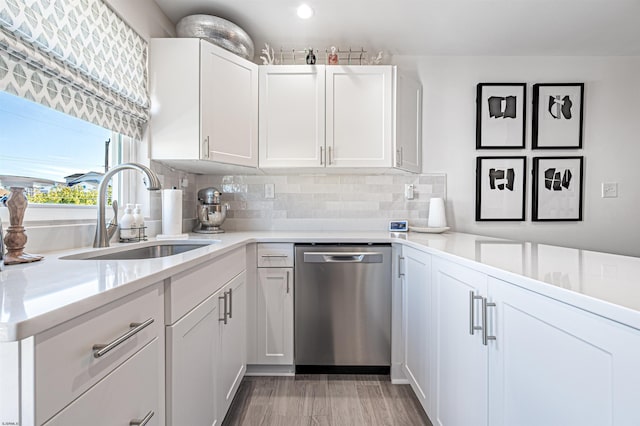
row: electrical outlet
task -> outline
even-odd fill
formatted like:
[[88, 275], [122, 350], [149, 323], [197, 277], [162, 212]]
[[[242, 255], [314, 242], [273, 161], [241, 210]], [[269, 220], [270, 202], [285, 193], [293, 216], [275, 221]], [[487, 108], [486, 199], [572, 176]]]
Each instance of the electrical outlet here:
[[183, 176], [180, 180], [180, 187], [183, 188], [187, 188], [189, 184], [189, 182], [188, 178], [184, 177]]
[[615, 198], [618, 196], [617, 193], [617, 183], [604, 183], [603, 181], [601, 188], [602, 192], [601, 194], [602, 198]]
[[408, 200], [413, 200], [414, 198], [414, 185], [412, 184], [405, 184], [405, 198]]
[[275, 184], [271, 183], [266, 183], [264, 187], [264, 198], [267, 199], [274, 199], [275, 197]]

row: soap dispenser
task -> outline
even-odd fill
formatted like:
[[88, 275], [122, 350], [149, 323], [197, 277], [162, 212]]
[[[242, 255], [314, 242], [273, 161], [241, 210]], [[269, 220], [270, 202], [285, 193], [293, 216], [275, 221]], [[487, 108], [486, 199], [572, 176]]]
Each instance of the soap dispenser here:
[[130, 239], [135, 238], [135, 230], [133, 229], [135, 226], [134, 217], [132, 213], [132, 204], [126, 204], [126, 209], [125, 207], [124, 214], [120, 221], [120, 239]]
[[133, 219], [134, 223], [133, 227], [136, 228], [136, 237], [143, 238], [145, 235], [144, 227], [145, 227], [144, 221], [144, 217], [141, 212], [141, 204], [136, 204], [133, 213]]

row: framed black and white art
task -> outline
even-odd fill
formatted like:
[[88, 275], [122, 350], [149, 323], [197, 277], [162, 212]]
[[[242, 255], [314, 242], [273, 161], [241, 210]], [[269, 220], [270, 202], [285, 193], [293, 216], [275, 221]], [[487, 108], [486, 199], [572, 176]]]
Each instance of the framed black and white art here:
[[512, 157], [477, 157], [476, 172], [476, 221], [525, 221], [525, 196], [526, 174], [526, 157], [522, 156]]
[[477, 87], [476, 130], [476, 149], [520, 149], [525, 147], [526, 99], [526, 83], [479, 83]]
[[583, 156], [574, 157], [533, 157], [533, 180], [532, 221], [582, 221]]
[[583, 106], [584, 90], [584, 83], [552, 83], [550, 84], [534, 84], [533, 89], [533, 110], [532, 149], [582, 149]]

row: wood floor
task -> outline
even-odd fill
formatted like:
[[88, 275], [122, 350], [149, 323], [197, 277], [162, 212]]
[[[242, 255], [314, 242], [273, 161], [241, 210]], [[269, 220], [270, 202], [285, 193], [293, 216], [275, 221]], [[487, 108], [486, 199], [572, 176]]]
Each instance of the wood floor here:
[[388, 376], [362, 375], [298, 375], [294, 377], [245, 377], [222, 426], [305, 426], [309, 425], [328, 426], [395, 426], [433, 426], [420, 405], [409, 385], [392, 385]]

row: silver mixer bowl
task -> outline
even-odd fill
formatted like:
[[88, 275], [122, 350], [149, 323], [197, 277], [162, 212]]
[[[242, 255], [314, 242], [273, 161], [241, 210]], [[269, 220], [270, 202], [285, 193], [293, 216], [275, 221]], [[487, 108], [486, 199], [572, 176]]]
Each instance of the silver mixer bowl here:
[[199, 222], [199, 226], [193, 231], [197, 233], [221, 233], [225, 232], [220, 227], [226, 218], [226, 215], [228, 207], [226, 204], [215, 204], [213, 205], [202, 205], [198, 206], [197, 215]]

